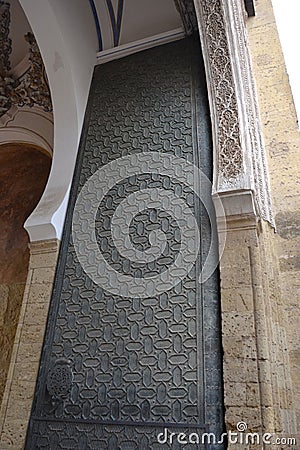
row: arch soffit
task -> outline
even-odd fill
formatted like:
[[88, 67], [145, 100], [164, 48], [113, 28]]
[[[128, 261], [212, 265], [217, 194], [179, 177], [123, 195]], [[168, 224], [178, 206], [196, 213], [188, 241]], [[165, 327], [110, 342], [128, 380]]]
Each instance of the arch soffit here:
[[[67, 7], [66, 2], [46, 0], [38, 3], [34, 0], [19, 0], [33, 31], [41, 53], [46, 70], [50, 88], [54, 119], [54, 145], [53, 158], [50, 175], [43, 195], [38, 205], [26, 222], [25, 227], [32, 241], [60, 238], [63, 226], [70, 184], [72, 180], [78, 146], [91, 77], [96, 57], [96, 37], [93, 42], [92, 17], [81, 12], [82, 1], [72, 1], [72, 6]], [[81, 33], [70, 33], [71, 23], [80, 23], [81, 19], [88, 32], [80, 39]], [[41, 20], [44, 16], [48, 20]]]

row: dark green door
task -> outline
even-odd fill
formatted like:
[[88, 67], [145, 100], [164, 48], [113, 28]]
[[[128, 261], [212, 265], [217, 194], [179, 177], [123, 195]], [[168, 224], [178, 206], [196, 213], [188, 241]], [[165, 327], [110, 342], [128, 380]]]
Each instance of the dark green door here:
[[[212, 167], [212, 148], [209, 115], [204, 70], [198, 43], [191, 38], [149, 50], [97, 67], [93, 78], [63, 236], [34, 403], [28, 432], [26, 449], [111, 449], [115, 449], [205, 448], [200, 441], [210, 441], [206, 448], [223, 448], [213, 444], [214, 437], [202, 438], [202, 432], [212, 432], [218, 440], [223, 429], [222, 386], [218, 279], [215, 243], [211, 245], [215, 230], [208, 183], [204, 175], [211, 179]], [[208, 257], [210, 271], [199, 281]]]

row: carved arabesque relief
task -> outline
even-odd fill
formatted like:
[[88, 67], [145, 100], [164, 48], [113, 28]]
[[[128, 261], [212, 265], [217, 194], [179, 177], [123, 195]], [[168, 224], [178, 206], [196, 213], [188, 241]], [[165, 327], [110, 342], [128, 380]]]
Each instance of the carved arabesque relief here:
[[45, 73], [44, 65], [35, 39], [33, 33], [26, 33], [25, 38], [29, 45], [29, 66], [25, 72], [21, 77], [17, 78], [12, 75], [10, 56], [12, 52], [12, 42], [9, 37], [10, 29], [10, 4], [6, 2], [0, 1], [0, 19], [1, 23], [0, 46], [1, 50], [0, 59], [0, 117], [9, 111], [12, 106], [22, 107], [27, 106], [31, 107], [35, 105], [42, 107], [45, 112], [52, 112], [52, 107], [50, 93]]
[[248, 165], [252, 165], [255, 200], [261, 217], [275, 226], [274, 221], [269, 184], [269, 178], [265, 151], [259, 113], [257, 96], [255, 83], [251, 65], [251, 59], [248, 44], [245, 22], [247, 17], [242, 0], [234, 0], [231, 2], [226, 3], [225, 11], [234, 25], [231, 29], [232, 31], [231, 35], [233, 41], [232, 45], [237, 49], [239, 64], [235, 66], [240, 72], [238, 79], [241, 81], [241, 90], [244, 96], [241, 100], [244, 107], [243, 113], [245, 116], [245, 133], [248, 133], [249, 144], [247, 148], [248, 158], [252, 158]]
[[196, 14], [206, 71], [209, 97], [210, 101], [214, 146], [214, 192], [220, 193], [230, 191], [253, 190], [258, 216], [270, 222], [274, 226], [267, 168], [254, 81], [252, 73], [245, 23], [246, 13], [244, 0], [178, 0], [174, 0], [182, 17], [187, 35], [191, 33], [191, 28], [195, 28], [195, 12]]
[[12, 94], [12, 102], [18, 106], [18, 107], [27, 106], [31, 107], [35, 105], [42, 107], [47, 112], [52, 112], [52, 107], [49, 89], [46, 77], [45, 70], [41, 56], [35, 39], [33, 33], [27, 33], [24, 37], [29, 44], [29, 60], [30, 64], [29, 68], [23, 76], [18, 81], [18, 83]]
[[227, 39], [221, 13], [221, 5], [219, 0], [215, 1], [206, 1], [202, 2], [202, 7], [203, 19], [206, 25], [207, 50], [209, 51], [211, 71], [211, 76], [213, 83], [212, 87], [214, 91], [216, 112], [218, 129], [219, 152], [218, 169], [224, 179], [230, 180], [238, 177], [242, 170], [242, 166], [243, 158], [242, 157], [239, 124], [237, 110], [237, 104], [236, 93], [234, 87], [230, 57], [228, 50]]
[[12, 43], [9, 37], [10, 13], [10, 6], [8, 3], [0, 1], [0, 46], [1, 50], [0, 55], [0, 117], [10, 109], [12, 105], [10, 97], [10, 93], [13, 88], [14, 80], [9, 76], [10, 68], [10, 56], [12, 49]]
[[12, 43], [9, 37], [10, 12], [10, 6], [8, 3], [0, 1], [0, 33], [1, 31], [0, 38], [1, 47], [0, 60], [0, 66], [1, 72], [10, 70], [10, 56], [12, 49]]

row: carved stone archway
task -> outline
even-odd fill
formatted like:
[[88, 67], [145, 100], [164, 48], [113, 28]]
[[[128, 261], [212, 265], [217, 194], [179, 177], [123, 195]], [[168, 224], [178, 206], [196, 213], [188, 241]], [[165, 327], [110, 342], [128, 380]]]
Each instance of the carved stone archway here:
[[[249, 313], [253, 327], [250, 338], [256, 341], [250, 361], [251, 365], [241, 358], [232, 358], [233, 364], [230, 370], [240, 376], [240, 382], [234, 380], [232, 390], [234, 394], [237, 383], [249, 386], [255, 385], [259, 391], [252, 395], [252, 406], [244, 409], [244, 419], [251, 418], [250, 409], [261, 414], [257, 418], [258, 428], [261, 423], [269, 432], [274, 421], [272, 414], [272, 394], [269, 380], [270, 364], [268, 352], [264, 297], [258, 292], [263, 286], [260, 271], [260, 261], [261, 253], [257, 239], [259, 218], [274, 225], [270, 196], [267, 167], [251, 65], [245, 24], [246, 12], [243, 0], [195, 0], [185, 1], [180, 1], [187, 28], [196, 23], [199, 30], [206, 71], [213, 132], [214, 152], [214, 192], [222, 198], [227, 217], [227, 226], [242, 241], [241, 251], [249, 252], [244, 267], [247, 272], [250, 302], [253, 308]], [[252, 376], [243, 380], [238, 372], [243, 363]], [[222, 287], [229, 278], [225, 265], [221, 263]], [[224, 314], [224, 335], [228, 338], [228, 326], [226, 314]], [[229, 354], [227, 343], [224, 347], [225, 359]], [[233, 276], [237, 279], [237, 270], [233, 263]], [[57, 135], [57, 145], [64, 146]], [[9, 408], [8, 413], [5, 426], [9, 426]], [[222, 302], [226, 303], [225, 296], [222, 289]], [[194, 1], [197, 19], [192, 10]], [[236, 310], [243, 321], [243, 312]], [[224, 225], [220, 224], [220, 235]], [[239, 295], [238, 290], [231, 295]], [[31, 2], [23, 0], [23, 4]], [[226, 426], [230, 426], [229, 418]], [[54, 207], [60, 207], [58, 202]], [[28, 412], [31, 406], [28, 402]]]
[[[214, 150], [214, 192], [223, 195], [225, 208], [227, 203], [232, 203], [232, 192], [241, 190], [244, 204], [243, 213], [259, 216], [274, 225], [269, 192], [266, 165], [255, 96], [253, 88], [254, 84], [250, 64], [245, 27], [246, 10], [244, 0], [234, 0], [230, 2], [223, 0], [176, 0], [188, 33], [194, 28], [199, 29], [206, 70], [213, 130]], [[27, 225], [32, 240], [47, 238], [60, 238], [64, 212], [59, 217], [58, 222], [53, 229], [53, 219], [61, 209], [66, 210], [66, 196], [62, 205], [62, 199], [68, 190], [68, 186], [64, 185], [64, 193], [54, 195], [55, 181], [54, 172], [61, 173], [61, 158], [73, 171], [76, 149], [76, 143], [68, 144], [71, 149], [66, 154], [65, 141], [65, 132], [59, 134], [60, 127], [65, 119], [65, 102], [63, 111], [56, 112], [56, 130], [54, 159], [50, 183], [44, 194], [41, 204], [34, 213]], [[39, 12], [30, 0], [21, 0], [22, 5], [31, 22], [37, 37], [47, 68], [55, 110], [60, 108], [61, 88], [53, 83], [52, 65], [56, 76], [56, 63], [48, 64], [48, 55], [52, 57], [49, 50], [57, 45], [55, 40], [58, 33], [50, 39], [37, 20]], [[82, 104], [78, 101], [73, 103], [67, 116], [77, 116], [78, 104], [83, 116], [86, 97]], [[77, 127], [77, 132], [68, 133], [69, 138], [79, 134], [81, 129]], [[63, 83], [68, 85], [74, 75], [67, 74], [68, 82]], [[73, 63], [71, 55], [67, 56], [71, 67]], [[63, 23], [58, 24], [54, 18], [55, 26], [63, 27]], [[47, 199], [48, 197], [52, 199], [51, 208]], [[63, 130], [69, 130], [69, 126], [62, 126]], [[47, 14], [50, 24], [52, 16]], [[72, 175], [68, 175], [68, 185]], [[86, 82], [84, 89], [89, 89]], [[61, 114], [64, 119], [57, 119]], [[67, 33], [63, 29], [62, 36]], [[66, 60], [62, 65], [66, 68]], [[74, 66], [79, 63], [74, 60]], [[51, 227], [52, 233], [48, 232]], [[62, 43], [59, 48], [63, 48]]]

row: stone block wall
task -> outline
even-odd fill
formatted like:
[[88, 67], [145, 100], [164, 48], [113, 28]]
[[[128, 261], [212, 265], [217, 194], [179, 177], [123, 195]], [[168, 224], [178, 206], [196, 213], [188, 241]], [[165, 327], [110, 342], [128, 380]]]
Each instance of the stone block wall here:
[[29, 268], [20, 315], [11, 358], [9, 370], [0, 413], [0, 450], [21, 450], [24, 444], [33, 398], [44, 334], [58, 253], [59, 243], [56, 239], [48, 241], [39, 241], [30, 245], [30, 257]]
[[20, 307], [21, 307], [25, 284], [26, 283], [12, 283], [10, 284], [0, 284], [0, 350], [1, 348], [0, 357], [0, 403], [1, 403], [10, 362], [10, 357], [16, 329], [18, 323]]
[[247, 20], [248, 36], [268, 162], [272, 197], [276, 222], [276, 232], [266, 223], [246, 223], [241, 216], [229, 221], [225, 250], [220, 263], [221, 280], [222, 322], [224, 358], [224, 385], [227, 429], [236, 430], [236, 424], [240, 421], [246, 422], [250, 432], [261, 431], [296, 437], [299, 445], [300, 399], [300, 327], [299, 308], [300, 196], [299, 168], [300, 164], [300, 137], [293, 100], [272, 8], [271, 0], [256, 0], [256, 16]]
[[29, 258], [28, 241], [28, 235], [23, 226], [25, 221], [37, 204], [45, 187], [51, 164], [50, 157], [33, 146], [22, 144], [3, 144], [0, 138], [0, 188], [1, 192], [0, 201], [0, 298], [0, 405], [4, 391], [16, 329], [18, 324], [19, 315], [27, 276]]
[[[299, 174], [300, 160], [300, 136], [294, 104], [273, 12], [271, 0], [256, 0], [256, 16], [247, 20], [251, 55], [257, 90], [264, 137], [268, 160], [272, 196], [277, 230], [276, 234], [269, 233], [267, 241], [268, 255], [263, 267], [268, 267], [268, 272], [273, 271], [273, 283], [269, 303], [270, 314], [274, 314], [269, 339], [278, 341], [283, 360], [276, 365], [275, 353], [273, 353], [273, 377], [277, 379], [277, 388], [280, 400], [280, 413], [283, 430], [287, 433], [294, 433], [296, 424], [300, 430], [300, 291], [300, 182]], [[296, 420], [292, 410], [296, 410]], [[276, 352], [273, 345], [272, 351]]]
[[[293, 391], [292, 374], [288, 349], [286, 315], [282, 303], [280, 288], [279, 266], [277, 256], [273, 251], [274, 232], [268, 224], [251, 222], [248, 226], [244, 223], [239, 227], [239, 218], [234, 222], [228, 222], [226, 245], [220, 264], [221, 278], [222, 326], [224, 358], [223, 362], [225, 401], [225, 420], [227, 430], [237, 431], [237, 423], [246, 422], [249, 432], [270, 433], [280, 436], [295, 436], [296, 432], [295, 422], [297, 405]], [[257, 449], [251, 445], [250, 449]]]

